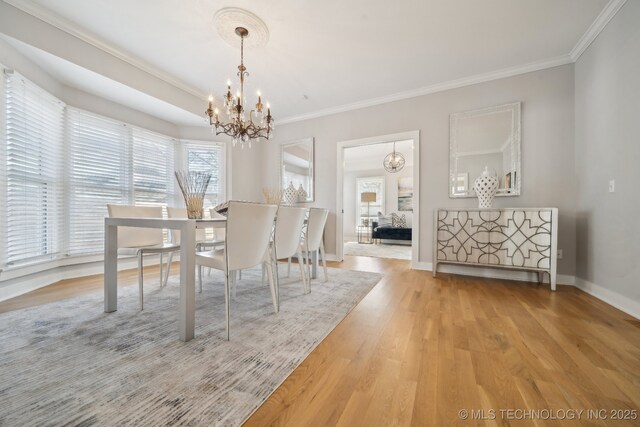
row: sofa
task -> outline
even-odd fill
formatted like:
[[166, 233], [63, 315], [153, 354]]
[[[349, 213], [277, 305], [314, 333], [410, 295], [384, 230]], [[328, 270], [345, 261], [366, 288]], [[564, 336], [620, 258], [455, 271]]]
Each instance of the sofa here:
[[374, 221], [372, 223], [372, 239], [383, 240], [393, 240], [412, 241], [412, 228], [405, 228], [383, 227], [379, 227], [378, 222]]

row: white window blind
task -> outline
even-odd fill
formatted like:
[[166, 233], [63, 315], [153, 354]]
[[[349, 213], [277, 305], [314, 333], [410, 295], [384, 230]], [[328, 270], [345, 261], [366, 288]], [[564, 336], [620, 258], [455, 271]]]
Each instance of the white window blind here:
[[212, 173], [212, 177], [206, 193], [205, 202], [205, 210], [226, 201], [225, 186], [225, 163], [224, 158], [225, 154], [223, 146], [213, 143], [206, 143], [188, 142], [186, 145], [186, 153], [187, 169], [191, 171]]
[[69, 236], [68, 251], [69, 255], [78, 255], [102, 252], [104, 236], [104, 218], [107, 214], [106, 204], [127, 204], [131, 202], [131, 155], [129, 129], [124, 124], [98, 116], [73, 108], [68, 108], [67, 119], [67, 126], [70, 152], [68, 169], [69, 181], [68, 189], [69, 207], [68, 224]]
[[0, 77], [0, 131], [3, 143], [0, 147], [0, 268], [11, 268], [61, 257], [97, 254], [103, 252], [104, 222], [108, 203], [162, 206], [173, 205], [177, 189], [174, 174], [176, 156], [186, 155], [185, 169], [210, 172], [213, 177], [207, 192], [206, 208], [225, 201], [225, 148], [215, 143], [192, 141], [184, 145], [168, 137], [68, 106], [15, 72]]
[[5, 115], [4, 119], [6, 142], [2, 147], [3, 175], [6, 185], [3, 195], [3, 256], [2, 264], [8, 265], [32, 262], [42, 259], [57, 257], [61, 249], [61, 242], [63, 211], [62, 191], [63, 187], [62, 167], [64, 116], [65, 105], [60, 101], [20, 75], [15, 73], [5, 73]]
[[159, 206], [167, 206], [174, 198], [174, 160], [175, 142], [172, 138], [134, 127], [132, 131], [133, 145], [133, 176], [134, 200], [136, 205]]
[[[364, 224], [364, 219], [368, 220], [369, 224], [373, 221], [377, 221], [378, 212], [384, 213], [385, 199], [384, 195], [385, 183], [385, 179], [383, 175], [378, 177], [357, 178], [356, 210], [356, 225]], [[371, 203], [361, 202], [361, 194], [365, 192], [371, 192], [376, 193], [376, 201]]]

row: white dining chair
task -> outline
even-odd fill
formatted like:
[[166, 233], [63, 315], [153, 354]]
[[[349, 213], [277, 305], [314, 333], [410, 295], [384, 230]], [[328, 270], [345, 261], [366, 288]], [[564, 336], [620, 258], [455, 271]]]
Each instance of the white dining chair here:
[[[272, 255], [276, 268], [275, 272], [278, 274], [277, 265], [277, 260], [285, 258], [290, 260], [292, 256], [297, 256], [298, 262], [300, 269], [304, 292], [309, 293], [307, 277], [304, 266], [301, 245], [302, 234], [306, 213], [306, 209], [286, 206], [279, 206], [277, 213], [274, 240], [270, 247], [272, 251]], [[263, 263], [263, 282], [264, 284], [265, 266]]]
[[[226, 228], [213, 228], [214, 234], [214, 241], [224, 242], [226, 234]], [[216, 211], [214, 207], [210, 207], [210, 216], [212, 219], [217, 218], [226, 218], [225, 216]], [[242, 278], [242, 271], [240, 270], [235, 273], [240, 281]]]
[[[215, 228], [213, 239], [208, 239], [206, 233], [207, 230], [203, 229], [196, 229], [196, 251], [202, 251], [208, 248], [222, 247], [224, 244], [224, 240], [216, 240]], [[188, 218], [187, 212], [186, 208], [178, 207], [167, 207], [168, 218]], [[180, 230], [172, 229], [170, 231], [170, 240], [172, 243], [179, 244], [180, 240]], [[168, 259], [165, 277], [165, 286], [169, 276], [174, 253], [171, 252]]]
[[[215, 228], [214, 230], [213, 228], [214, 234], [214, 241], [217, 241], [224, 242], [225, 238], [226, 232], [225, 228]], [[225, 216], [217, 212], [214, 208], [210, 208], [210, 216], [212, 219], [219, 218], [225, 218]]]
[[[118, 227], [118, 255], [136, 255], [138, 260], [139, 302], [140, 310], [143, 310], [143, 256], [150, 254], [158, 254], [160, 258], [160, 286], [163, 287], [163, 253], [172, 253], [180, 250], [180, 246], [176, 244], [164, 242], [163, 229], [157, 228]], [[118, 218], [163, 218], [162, 207], [138, 206], [109, 204], [107, 205], [109, 217]]]
[[230, 288], [235, 278], [235, 272], [244, 269], [251, 268], [266, 262], [267, 266], [273, 304], [275, 313], [279, 311], [277, 300], [277, 292], [270, 260], [269, 246], [277, 210], [277, 206], [257, 203], [230, 201], [227, 213], [226, 233], [224, 249], [196, 253], [196, 262], [200, 289], [202, 289], [202, 267], [208, 267], [223, 271], [225, 276], [225, 310], [228, 341], [230, 336], [229, 328], [230, 312]]
[[310, 208], [307, 222], [306, 233], [303, 238], [301, 245], [301, 250], [306, 257], [309, 282], [309, 288], [310, 290], [311, 274], [311, 254], [318, 251], [322, 259], [324, 271], [324, 282], [328, 281], [328, 274], [326, 262], [326, 255], [323, 241], [324, 231], [329, 211], [326, 209], [314, 208]]

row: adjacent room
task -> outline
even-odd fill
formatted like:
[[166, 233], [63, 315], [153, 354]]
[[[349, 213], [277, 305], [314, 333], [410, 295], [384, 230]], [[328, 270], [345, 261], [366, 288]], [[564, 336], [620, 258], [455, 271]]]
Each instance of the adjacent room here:
[[412, 255], [413, 181], [413, 139], [404, 141], [384, 142], [348, 147], [344, 149], [343, 190], [343, 237], [344, 247], [343, 252], [345, 256], [361, 256], [410, 260]]
[[202, 0], [0, 0], [0, 426], [453, 426], [640, 425], [640, 230], [633, 225], [639, 209], [640, 147], [640, 0], [406, 0], [390, 1]]

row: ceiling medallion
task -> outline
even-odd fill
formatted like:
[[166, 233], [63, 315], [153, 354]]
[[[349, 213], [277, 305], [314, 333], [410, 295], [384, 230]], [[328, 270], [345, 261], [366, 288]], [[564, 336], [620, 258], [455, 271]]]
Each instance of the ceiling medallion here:
[[395, 173], [401, 171], [405, 164], [405, 158], [400, 152], [396, 152], [395, 145], [395, 141], [393, 144], [393, 152], [388, 154], [384, 159], [383, 164], [385, 170], [391, 173]]
[[265, 23], [256, 15], [246, 10], [234, 7], [222, 8], [214, 14], [213, 24], [222, 40], [231, 46], [236, 48], [240, 48], [240, 41], [235, 32], [236, 28], [241, 27], [248, 30], [248, 34], [244, 41], [244, 45], [249, 48], [260, 47], [266, 45], [269, 39], [269, 32]]
[[[246, 27], [241, 24], [233, 29], [235, 40], [239, 40], [240, 50], [240, 63], [237, 74], [240, 80], [240, 86], [235, 95], [231, 92], [231, 81], [227, 80], [227, 92], [223, 99], [224, 108], [226, 112], [226, 122], [220, 120], [220, 111], [214, 105], [213, 95], [209, 95], [209, 104], [204, 114], [209, 117], [209, 124], [216, 127], [216, 135], [224, 134], [232, 137], [234, 147], [239, 141], [242, 146], [247, 142], [251, 148], [251, 141], [260, 138], [269, 139], [273, 138], [273, 119], [269, 103], [263, 106], [261, 92], [257, 93], [258, 101], [255, 105], [255, 109], [247, 111], [244, 90], [244, 79], [250, 75], [244, 65], [244, 49], [245, 41], [253, 40], [252, 46], [258, 46], [266, 43], [270, 35], [265, 24], [256, 16], [249, 12], [235, 8], [226, 8], [217, 12], [214, 19], [219, 34], [228, 44], [235, 45], [228, 38], [229, 26], [239, 22], [246, 23]], [[250, 33], [249, 28], [256, 28], [256, 35]]]

